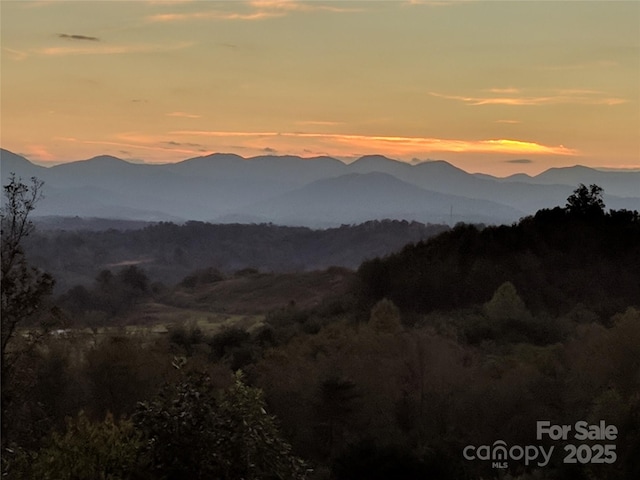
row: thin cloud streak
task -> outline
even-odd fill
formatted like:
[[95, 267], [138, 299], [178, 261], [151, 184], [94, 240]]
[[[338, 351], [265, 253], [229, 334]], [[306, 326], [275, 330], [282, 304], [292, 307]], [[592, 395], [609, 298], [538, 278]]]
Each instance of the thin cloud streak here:
[[327, 11], [336, 13], [355, 12], [362, 10], [348, 7], [338, 7], [334, 5], [329, 5], [318, 2], [307, 2], [303, 3], [296, 0], [254, 0], [249, 2], [251, 6], [257, 9], [271, 10], [298, 11], [302, 11], [306, 12], [311, 11]]
[[358, 12], [362, 9], [347, 7], [340, 7], [333, 5], [314, 3], [303, 3], [293, 0], [254, 0], [245, 4], [237, 3], [235, 5], [249, 7], [248, 11], [229, 11], [217, 9], [183, 13], [160, 13], [148, 16], [147, 20], [151, 22], [177, 22], [195, 20], [261, 20], [271, 18], [282, 17], [291, 13], [298, 12], [326, 11], [336, 13]]
[[307, 121], [300, 121], [296, 122], [296, 124], [301, 125], [305, 125], [324, 126], [333, 126], [342, 125], [343, 123], [344, 122], [328, 121], [319, 121], [309, 120]]
[[604, 97], [602, 92], [583, 90], [560, 90], [550, 95], [534, 96], [523, 96], [477, 97], [445, 94], [434, 92], [429, 92], [430, 95], [439, 98], [458, 101], [474, 106], [493, 105], [524, 106], [536, 106], [570, 104], [595, 105], [605, 105], [612, 106], [627, 103], [627, 100], [614, 97]]
[[516, 88], [492, 88], [487, 90], [485, 90], [492, 93], [503, 94], [514, 94], [519, 93], [522, 91], [520, 89]]
[[202, 115], [186, 113], [187, 112], [173, 112], [165, 114], [166, 116], [175, 117], [185, 118], [194, 119], [202, 118]]
[[28, 157], [37, 159], [38, 160], [48, 162], [55, 161], [55, 155], [50, 152], [45, 146], [39, 145], [27, 145], [25, 153]]
[[62, 33], [57, 35], [59, 38], [71, 40], [88, 41], [89, 41], [97, 42], [101, 40], [97, 37], [83, 35], [73, 34], [66, 34]]
[[227, 138], [231, 137], [266, 138], [266, 137], [316, 139], [336, 142], [344, 146], [372, 151], [394, 152], [401, 154], [428, 152], [510, 153], [547, 154], [566, 156], [571, 156], [579, 154], [577, 150], [563, 146], [549, 146], [533, 142], [508, 139], [471, 140], [444, 139], [421, 137], [379, 136], [293, 132], [246, 132], [234, 131], [230, 132], [222, 131], [173, 131], [170, 135], [198, 136]]
[[156, 14], [149, 16], [148, 20], [152, 22], [173, 22], [193, 20], [258, 20], [275, 17], [280, 17], [286, 15], [282, 12], [262, 12], [244, 13], [215, 11], [209, 11], [205, 12], [179, 13]]
[[112, 45], [114, 46], [101, 45], [82, 47], [52, 47], [36, 50], [33, 52], [40, 55], [49, 56], [89, 55], [110, 55], [140, 53], [165, 52], [180, 50], [194, 45], [194, 42], [182, 42], [174, 45]]
[[132, 149], [141, 149], [159, 152], [175, 152], [189, 154], [197, 153], [200, 151], [197, 150], [181, 148], [167, 147], [149, 145], [109, 141], [89, 140], [82, 140], [72, 137], [56, 137], [57, 140], [65, 141], [66, 142], [79, 144], [92, 145], [111, 146], [120, 148], [124, 147]]
[[23, 60], [29, 57], [29, 54], [26, 52], [6, 47], [2, 47], [2, 50], [8, 54], [10, 59], [14, 60], [19, 61]]

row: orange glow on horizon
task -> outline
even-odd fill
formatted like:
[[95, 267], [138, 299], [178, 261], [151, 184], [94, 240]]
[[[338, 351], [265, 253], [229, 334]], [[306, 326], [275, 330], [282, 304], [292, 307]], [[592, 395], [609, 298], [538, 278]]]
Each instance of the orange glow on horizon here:
[[[168, 163], [217, 152], [232, 152], [244, 157], [264, 155], [329, 156], [348, 162], [363, 155], [378, 154], [410, 163], [439, 158], [472, 171], [492, 174], [529, 173], [574, 162], [594, 167], [605, 165], [640, 165], [638, 35], [639, 2], [557, 2], [553, 3], [416, 0], [397, 2], [340, 2], [301, 0], [248, 0], [244, 1], [148, 0], [136, 2], [79, 2], [46, 0], [2, 3], [2, 147], [47, 165], [108, 154], [133, 162]], [[513, 42], [521, 24], [528, 34]], [[536, 27], [540, 20], [552, 18], [543, 30]]]
[[174, 131], [169, 134], [190, 137], [243, 137], [251, 139], [268, 138], [272, 141], [286, 139], [316, 139], [335, 148], [339, 146], [346, 147], [351, 151], [365, 151], [376, 152], [381, 154], [401, 156], [414, 154], [444, 153], [449, 152], [529, 154], [549, 154], [567, 156], [575, 156], [579, 153], [576, 149], [568, 148], [562, 145], [558, 146], [548, 146], [533, 142], [508, 139], [466, 140], [419, 137], [363, 135], [295, 132], [236, 132], [214, 131]]

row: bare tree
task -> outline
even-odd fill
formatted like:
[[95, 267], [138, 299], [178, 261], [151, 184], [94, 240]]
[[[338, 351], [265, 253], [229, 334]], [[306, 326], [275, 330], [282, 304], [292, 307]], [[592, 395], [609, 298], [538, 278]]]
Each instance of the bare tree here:
[[[23, 350], [12, 346], [16, 337], [18, 326], [28, 320], [33, 318], [43, 310], [43, 300], [52, 292], [54, 281], [50, 275], [35, 268], [27, 262], [23, 247], [23, 241], [34, 229], [33, 223], [29, 220], [29, 216], [42, 196], [43, 182], [33, 177], [30, 184], [26, 184], [12, 173], [9, 178], [9, 183], [3, 187], [4, 197], [1, 210], [1, 267], [0, 271], [1, 297], [1, 370], [2, 408], [4, 414], [11, 400], [10, 378], [16, 362]], [[2, 420], [3, 442], [6, 432], [4, 415]]]

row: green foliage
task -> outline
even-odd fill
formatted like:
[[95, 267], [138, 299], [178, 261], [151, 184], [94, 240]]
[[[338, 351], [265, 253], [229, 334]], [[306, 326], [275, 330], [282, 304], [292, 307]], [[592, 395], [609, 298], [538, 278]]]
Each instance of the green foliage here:
[[147, 440], [146, 447], [150, 460], [152, 470], [161, 478], [179, 479], [215, 477], [219, 470], [216, 462], [214, 449], [217, 433], [217, 420], [216, 411], [218, 400], [216, 392], [206, 375], [191, 374], [176, 384], [165, 386], [159, 395], [152, 400], [140, 403], [133, 418], [136, 425], [144, 434]]
[[23, 457], [21, 461], [17, 461], [11, 473], [12, 478], [22, 479], [61, 480], [123, 480], [133, 478], [133, 474], [138, 467], [139, 451], [142, 444], [142, 436], [134, 427], [133, 423], [127, 420], [116, 421], [109, 413], [103, 422], [93, 423], [81, 411], [76, 418], [68, 419], [66, 429], [63, 433], [53, 432], [45, 442], [45, 446], [31, 458]]
[[266, 414], [262, 391], [246, 386], [241, 374], [237, 374], [233, 385], [221, 394], [215, 390], [207, 374], [191, 372], [175, 385], [167, 385], [155, 399], [140, 404], [134, 420], [148, 440], [147, 449], [152, 468], [161, 478], [178, 479], [205, 479], [214, 478], [222, 480], [259, 479], [303, 479], [306, 472], [304, 463], [291, 454], [291, 447], [281, 437], [273, 417]]
[[224, 395], [220, 404], [221, 423], [219, 427], [224, 436], [218, 440], [218, 455], [226, 473], [224, 478], [245, 479], [301, 479], [306, 476], [307, 470], [305, 463], [292, 455], [290, 445], [282, 439], [274, 417], [266, 413], [263, 391], [247, 386], [240, 371], [236, 376], [234, 384]]
[[381, 300], [372, 308], [369, 323], [370, 327], [375, 331], [379, 333], [397, 333], [402, 330], [402, 326], [400, 312], [396, 305], [391, 301], [385, 298]]
[[524, 318], [530, 316], [523, 301], [518, 294], [514, 285], [510, 282], [505, 282], [496, 290], [491, 300], [484, 305], [484, 311], [488, 318], [492, 320], [508, 320]]

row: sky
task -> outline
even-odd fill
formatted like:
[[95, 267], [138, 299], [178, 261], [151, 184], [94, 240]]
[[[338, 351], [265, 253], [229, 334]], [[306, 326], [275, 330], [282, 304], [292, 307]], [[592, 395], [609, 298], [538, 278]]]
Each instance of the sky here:
[[149, 0], [127, 1], [1, 1], [0, 144], [44, 166], [107, 154], [135, 162], [168, 163], [217, 152], [234, 153], [246, 157], [261, 155], [331, 156], [349, 162], [365, 154], [381, 154], [403, 161], [445, 160], [465, 170], [503, 176], [519, 172], [536, 174], [549, 168], [579, 164], [594, 167], [640, 169], [640, 2], [635, 1], [350, 1], [242, 0], [228, 1]]

